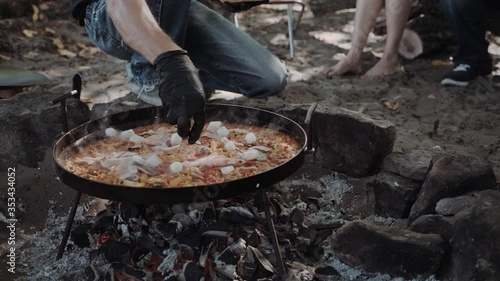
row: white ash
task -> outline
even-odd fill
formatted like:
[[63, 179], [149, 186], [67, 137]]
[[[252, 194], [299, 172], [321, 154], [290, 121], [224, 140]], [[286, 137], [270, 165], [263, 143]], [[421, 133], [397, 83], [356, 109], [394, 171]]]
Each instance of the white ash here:
[[9, 224], [9, 222], [3, 213], [4, 212], [0, 212], [0, 222], [2, 222], [8, 224]]
[[193, 202], [195, 203], [190, 203], [188, 207], [190, 211], [191, 210], [197, 210], [201, 212], [203, 212], [206, 208], [210, 207], [210, 202]]
[[224, 208], [225, 209], [228, 211], [234, 211], [234, 212], [239, 214], [245, 217], [245, 218], [252, 219], [254, 218], [254, 216], [248, 209], [238, 206], [232, 206]]
[[176, 251], [172, 249], [168, 249], [162, 252], [166, 256], [158, 267], [158, 271], [163, 274], [167, 273], [173, 269], [177, 260], [178, 255]]
[[366, 273], [366, 272], [353, 268], [343, 263], [337, 258], [335, 256], [331, 256], [327, 261], [342, 277], [348, 280], [353, 280], [376, 281], [438, 281], [434, 275], [427, 278], [422, 277], [418, 277], [413, 279], [405, 279], [401, 277], [392, 278], [387, 274]]
[[282, 189], [287, 190], [293, 189], [297, 186], [302, 185], [310, 187], [316, 187], [314, 186], [318, 183], [317, 182], [312, 180], [306, 179], [294, 179], [290, 180], [284, 180], [276, 184]]
[[355, 269], [341, 262], [338, 258], [334, 257], [331, 257], [327, 262], [343, 277], [348, 279], [349, 280], [354, 280], [362, 275], [363, 272], [361, 270]]
[[215, 260], [215, 270], [220, 274], [223, 276], [232, 280], [234, 280], [235, 277], [237, 277], [236, 271], [236, 267], [235, 265], [225, 264], [226, 263], [219, 261], [221, 260]]
[[306, 225], [315, 224], [328, 224], [334, 222], [335, 222], [339, 219], [342, 218], [342, 213], [335, 211], [332, 206], [330, 210], [325, 210], [322, 208], [320, 209], [316, 212], [312, 212], [306, 216], [304, 222]]
[[[279, 187], [286, 192], [293, 189], [297, 186], [306, 186], [315, 189], [323, 195], [318, 201], [319, 209], [313, 208], [315, 209], [309, 208], [310, 212], [306, 215], [304, 223], [306, 224], [328, 224], [342, 217], [342, 213], [336, 210], [336, 205], [341, 201], [345, 194], [351, 191], [353, 187], [346, 180], [339, 177], [337, 173], [324, 176], [317, 180], [313, 180], [305, 178], [300, 179], [288, 180], [279, 183]], [[301, 209], [305, 208], [302, 204]]]
[[395, 223], [401, 220], [393, 218], [386, 217], [382, 217], [374, 215], [371, 215], [367, 217], [366, 220], [368, 220], [382, 224], [386, 226], [391, 226]]
[[246, 247], [247, 249], [246, 241], [241, 238], [240, 237], [237, 241], [229, 246], [229, 249], [234, 253], [242, 258], [245, 253], [246, 255]]
[[328, 175], [323, 177], [317, 180], [323, 184], [317, 185], [317, 190], [323, 194], [323, 196], [338, 203], [340, 202], [345, 194], [353, 189], [352, 185], [348, 183], [345, 179], [340, 178], [336, 172], [334, 175]]
[[127, 224], [126, 223], [122, 218], [121, 216], [118, 216], [118, 229], [121, 233], [123, 238], [124, 237], [129, 237], [130, 235], [129, 229]]
[[295, 269], [291, 268], [293, 269], [288, 270], [288, 274], [286, 278], [288, 278], [285, 280], [294, 281], [311, 281], [316, 280], [314, 277], [313, 273], [307, 270], [301, 270]]
[[16, 207], [18, 210], [24, 213], [28, 213], [28, 212], [24, 203], [23, 202], [19, 202]]
[[374, 274], [374, 276], [368, 277], [365, 273], [360, 270], [350, 267], [342, 262], [336, 258], [331, 258], [329, 262], [331, 266], [335, 268], [335, 269], [341, 276], [350, 280], [356, 280], [359, 278], [363, 278], [363, 280], [372, 281], [390, 281], [388, 280], [397, 281], [402, 281], [405, 280], [401, 278], [397, 278], [391, 279], [390, 275], [384, 274]]
[[315, 189], [323, 195], [321, 199], [331, 203], [323, 203], [327, 205], [332, 205], [332, 200], [337, 203], [341, 201], [344, 195], [348, 192], [352, 190], [352, 185], [348, 183], [345, 179], [340, 178], [337, 173], [332, 175], [328, 175], [324, 176], [317, 180], [313, 180], [305, 178], [300, 179], [288, 180], [284, 180], [277, 185], [286, 190], [294, 189], [297, 186], [306, 186]]
[[190, 209], [188, 216], [193, 220], [194, 224], [198, 224], [201, 220], [203, 213], [196, 209], [192, 209], [191, 211]]
[[303, 202], [298, 202], [300, 203], [296, 204], [296, 208], [300, 210], [301, 211], [306, 211], [308, 206], [307, 203]]
[[[21, 234], [19, 241], [23, 244], [20, 256], [19, 272], [27, 276], [17, 278], [16, 281], [33, 280], [62, 280], [62, 276], [67, 273], [77, 271], [82, 272], [86, 267], [90, 265], [89, 257], [89, 253], [87, 249], [77, 249], [72, 252], [65, 252], [62, 258], [56, 261], [56, 256], [62, 237], [68, 216], [57, 216], [49, 209], [46, 227], [44, 229], [33, 234]], [[83, 207], [78, 207], [75, 220], [82, 219]]]
[[[176, 221], [170, 220], [169, 223], [175, 224], [176, 229], [175, 233], [180, 233], [182, 231], [183, 227], [182, 223], [178, 221]], [[175, 237], [168, 237], [170, 238], [165, 240], [169, 241], [168, 240], [170, 239], [171, 240], [175, 239], [173, 238]]]

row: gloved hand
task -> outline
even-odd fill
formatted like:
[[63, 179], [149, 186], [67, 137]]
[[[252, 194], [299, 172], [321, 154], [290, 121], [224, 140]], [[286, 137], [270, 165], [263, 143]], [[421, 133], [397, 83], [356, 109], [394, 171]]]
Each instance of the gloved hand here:
[[[199, 138], [205, 122], [204, 109], [205, 111], [205, 99], [203, 87], [198, 75], [197, 70], [184, 50], [167, 51], [159, 55], [153, 62], [156, 70], [160, 77], [159, 88], [159, 94], [164, 107], [168, 108], [167, 122], [171, 124], [177, 124], [178, 130], [178, 134], [182, 137], [190, 136], [188, 140], [190, 144], [195, 143]], [[191, 129], [191, 118], [195, 120]]]
[[227, 2], [219, 0], [219, 1], [222, 5], [223, 9], [232, 13], [235, 13], [245, 11], [250, 9], [255, 6], [268, 3], [270, 1], [268, 0], [255, 1], [243, 2]]

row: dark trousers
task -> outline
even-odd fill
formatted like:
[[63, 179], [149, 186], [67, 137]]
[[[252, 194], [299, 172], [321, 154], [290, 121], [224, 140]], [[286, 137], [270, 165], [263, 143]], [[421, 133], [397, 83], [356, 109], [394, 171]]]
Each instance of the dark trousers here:
[[440, 0], [442, 9], [450, 25], [458, 40], [459, 48], [457, 53], [454, 57], [454, 64], [465, 63], [477, 67], [482, 72], [491, 72], [492, 64], [492, 59], [488, 52], [488, 43], [485, 38], [485, 34], [487, 29], [487, 19], [488, 9], [500, 8], [500, 0]]

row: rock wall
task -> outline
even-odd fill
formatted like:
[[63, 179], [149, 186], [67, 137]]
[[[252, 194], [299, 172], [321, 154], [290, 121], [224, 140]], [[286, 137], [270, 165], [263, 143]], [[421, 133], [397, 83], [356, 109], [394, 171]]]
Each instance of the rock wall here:
[[[0, 169], [4, 170], [8, 167], [11, 167], [20, 164], [30, 167], [37, 167], [42, 160], [47, 149], [51, 147], [63, 131], [63, 126], [62, 115], [60, 105], [51, 105], [49, 102], [61, 94], [34, 92], [23, 92], [9, 99], [0, 100], [0, 119], [3, 123], [0, 132]], [[71, 97], [67, 102], [67, 108], [70, 128], [86, 122], [90, 119], [90, 110], [87, 105]]]

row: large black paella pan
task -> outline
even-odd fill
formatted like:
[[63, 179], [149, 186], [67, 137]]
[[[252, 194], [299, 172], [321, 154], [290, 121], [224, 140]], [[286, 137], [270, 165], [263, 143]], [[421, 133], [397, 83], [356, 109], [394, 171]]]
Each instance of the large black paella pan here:
[[301, 148], [295, 156], [280, 165], [255, 175], [221, 183], [202, 186], [163, 187], [136, 187], [120, 185], [113, 185], [90, 180], [79, 176], [65, 169], [60, 156], [64, 150], [105, 138], [105, 128], [112, 127], [123, 130], [164, 122], [163, 116], [167, 116], [162, 107], [145, 108], [116, 114], [89, 122], [71, 130], [62, 136], [56, 143], [53, 150], [56, 172], [61, 181], [77, 191], [100, 198], [139, 204], [151, 204], [158, 203], [167, 204], [184, 203], [208, 201], [231, 197], [259, 190], [270, 186], [289, 176], [303, 164], [307, 141], [306, 132], [294, 121], [284, 116], [268, 111], [250, 107], [220, 104], [207, 104], [206, 109], [206, 118], [207, 122], [216, 120], [226, 122], [264, 127], [269, 127], [293, 137], [301, 144]]

